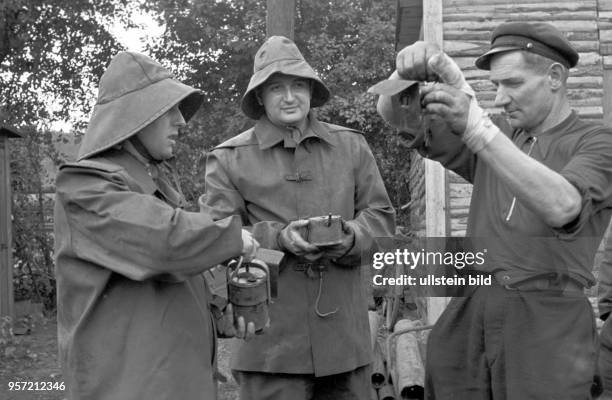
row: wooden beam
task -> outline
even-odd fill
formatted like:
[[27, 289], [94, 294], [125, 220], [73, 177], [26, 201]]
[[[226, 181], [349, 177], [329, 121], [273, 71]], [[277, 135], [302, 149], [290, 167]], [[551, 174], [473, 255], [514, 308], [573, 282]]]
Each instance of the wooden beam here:
[[423, 0], [423, 25], [424, 40], [436, 44], [442, 48], [443, 42], [443, 9], [442, 0]]
[[602, 103], [603, 109], [603, 123], [609, 126], [612, 126], [612, 66], [604, 66], [603, 73], [603, 90]]
[[11, 217], [11, 205], [12, 201], [10, 180], [9, 147], [9, 136], [0, 131], [0, 318], [6, 316], [14, 317], [12, 270], [13, 266], [12, 261], [12, 240]]
[[[448, 191], [447, 190], [447, 174], [444, 168], [437, 162], [425, 159], [426, 213], [426, 233], [427, 237], [444, 237], [449, 235], [449, 222], [447, 216]], [[423, 21], [422, 25], [423, 39], [428, 42], [435, 43], [441, 50], [443, 47], [443, 13], [442, 0], [423, 0]], [[428, 323], [435, 323], [447, 305], [449, 298], [427, 297], [427, 315]]]
[[266, 33], [267, 37], [277, 35], [284, 36], [294, 41], [295, 19], [295, 0], [267, 0], [266, 29]]
[[602, 100], [602, 105], [603, 123], [608, 126], [612, 125], [612, 25], [607, 18], [611, 16], [607, 9], [612, 9], [612, 0], [597, 0], [597, 19], [599, 46], [599, 54], [603, 65], [602, 78], [602, 87], [603, 91]]
[[[448, 225], [446, 213], [447, 205], [447, 185], [446, 172], [442, 166], [438, 163], [430, 160], [425, 160], [426, 188], [426, 233], [428, 237], [442, 237], [447, 236], [448, 230]], [[423, 32], [424, 40], [435, 44], [443, 49], [443, 15], [442, 0], [423, 0]]]

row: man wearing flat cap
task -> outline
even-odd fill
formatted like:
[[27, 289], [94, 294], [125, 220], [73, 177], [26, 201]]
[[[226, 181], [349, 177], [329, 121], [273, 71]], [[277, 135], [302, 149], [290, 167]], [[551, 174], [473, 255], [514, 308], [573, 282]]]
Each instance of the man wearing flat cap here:
[[[211, 312], [212, 297], [202, 273], [227, 259], [241, 256], [252, 259], [258, 245], [236, 216], [214, 221], [209, 214], [184, 211], [185, 202], [169, 161], [173, 156], [179, 131], [200, 107], [203, 97], [200, 91], [175, 80], [169, 71], [145, 55], [123, 51], [114, 57], [100, 80], [97, 102], [79, 150], [78, 161], [61, 167], [57, 177], [55, 204], [55, 248], [58, 308], [57, 312], [59, 358], [69, 400], [127, 400], [216, 399], [215, 366], [215, 329]], [[255, 329], [238, 321], [238, 336], [243, 337]], [[227, 327], [233, 326], [231, 307], [227, 308]], [[221, 333], [234, 334], [236, 330], [229, 328]]]
[[[255, 53], [254, 71], [241, 103], [242, 112], [256, 121], [255, 126], [221, 144], [208, 154], [206, 166], [206, 190], [200, 201], [201, 209], [219, 219], [238, 214], [264, 248], [284, 251], [287, 264], [279, 274], [278, 296], [270, 306], [270, 327], [247, 343], [240, 343], [233, 356], [232, 367], [240, 384], [241, 400], [262, 399], [368, 399], [370, 392], [367, 366], [371, 360], [366, 299], [361, 278], [361, 253], [375, 250], [375, 237], [394, 235], [394, 213], [373, 156], [362, 134], [351, 129], [319, 121], [311, 109], [325, 104], [330, 96], [329, 91], [290, 39], [273, 35]], [[309, 218], [330, 215], [341, 216], [343, 229], [336, 244], [324, 245], [305, 234]]]
[[378, 110], [387, 121], [405, 133], [412, 147], [425, 156], [438, 161], [473, 184], [467, 234], [478, 248], [487, 250], [482, 270], [493, 278], [491, 285], [467, 289], [465, 296], [453, 298], [429, 336], [427, 361], [426, 388], [427, 399], [588, 399], [595, 366], [595, 329], [593, 311], [582, 290], [595, 282], [591, 271], [595, 254], [611, 215], [612, 199], [612, 131], [603, 125], [584, 121], [570, 107], [567, 95], [568, 70], [578, 63], [578, 53], [558, 30], [545, 23], [510, 22], [503, 24], [493, 31], [490, 49], [476, 60], [476, 66], [490, 71], [490, 79], [497, 88], [495, 104], [505, 110], [503, 116], [491, 117], [479, 106], [472, 89], [453, 60], [430, 43], [418, 42], [400, 51], [397, 57], [397, 69], [391, 78], [438, 82], [421, 85], [420, 107], [410, 115], [400, 101], [401, 94], [390, 91], [379, 98]]

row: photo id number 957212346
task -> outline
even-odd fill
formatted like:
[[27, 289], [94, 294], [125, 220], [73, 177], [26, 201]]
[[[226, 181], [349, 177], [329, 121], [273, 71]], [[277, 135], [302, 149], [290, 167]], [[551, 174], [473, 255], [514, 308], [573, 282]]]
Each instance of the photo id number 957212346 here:
[[9, 391], [54, 391], [56, 390], [61, 391], [65, 390], [65, 386], [64, 382], [38, 381], [8, 381], [8, 387]]

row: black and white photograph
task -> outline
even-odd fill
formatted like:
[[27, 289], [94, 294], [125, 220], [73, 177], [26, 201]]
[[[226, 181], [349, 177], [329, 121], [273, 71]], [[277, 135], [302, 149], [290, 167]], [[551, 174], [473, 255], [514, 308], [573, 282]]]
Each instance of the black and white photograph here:
[[612, 144], [612, 0], [27, 0], [0, 0], [0, 400], [612, 400]]

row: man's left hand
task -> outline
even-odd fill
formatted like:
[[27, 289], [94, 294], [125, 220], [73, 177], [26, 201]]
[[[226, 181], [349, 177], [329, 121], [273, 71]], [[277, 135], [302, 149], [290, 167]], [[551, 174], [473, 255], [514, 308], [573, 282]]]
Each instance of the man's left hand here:
[[250, 321], [246, 324], [243, 316], [239, 317], [235, 322], [232, 303], [228, 303], [221, 318], [217, 320], [217, 332], [220, 338], [230, 338], [235, 337], [249, 341], [255, 334], [255, 328], [254, 323]]
[[320, 249], [323, 253], [323, 257], [331, 259], [336, 259], [341, 257], [345, 255], [353, 247], [355, 239], [355, 234], [353, 229], [349, 225], [342, 221], [342, 229], [343, 233], [342, 242], [336, 245], [330, 246], [320, 247]]
[[436, 84], [426, 85], [421, 88], [421, 101], [424, 108], [427, 113], [438, 117], [445, 121], [455, 135], [462, 136], [466, 130], [469, 114], [471, 98], [464, 91], [444, 83], [434, 83]]

